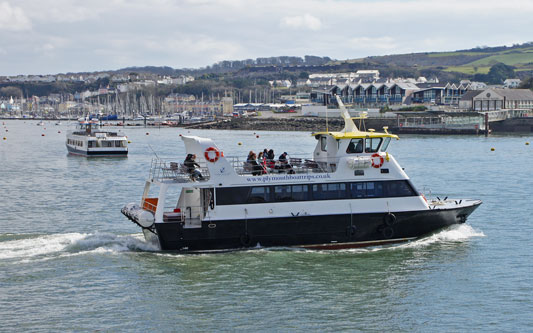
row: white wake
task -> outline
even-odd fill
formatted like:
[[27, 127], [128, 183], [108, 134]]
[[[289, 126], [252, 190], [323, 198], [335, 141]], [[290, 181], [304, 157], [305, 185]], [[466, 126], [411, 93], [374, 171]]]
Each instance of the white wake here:
[[157, 251], [158, 249], [154, 246], [145, 242], [142, 234], [128, 235], [117, 235], [109, 233], [92, 233], [88, 234], [78, 233], [40, 235], [19, 239], [9, 240], [0, 242], [0, 259], [13, 260], [50, 259], [50, 258], [83, 254], [91, 252], [114, 252], [137, 251]]

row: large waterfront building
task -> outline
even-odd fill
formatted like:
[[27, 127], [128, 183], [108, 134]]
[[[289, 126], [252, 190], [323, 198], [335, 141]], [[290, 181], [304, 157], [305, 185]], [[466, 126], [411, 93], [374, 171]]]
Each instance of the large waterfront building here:
[[526, 89], [488, 89], [483, 91], [482, 91], [472, 97], [472, 109], [475, 111], [488, 111], [504, 109], [533, 109], [533, 91]]

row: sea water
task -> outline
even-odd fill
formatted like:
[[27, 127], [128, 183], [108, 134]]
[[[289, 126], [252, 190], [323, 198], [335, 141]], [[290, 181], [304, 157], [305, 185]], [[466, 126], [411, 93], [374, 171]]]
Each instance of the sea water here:
[[127, 158], [87, 158], [68, 155], [64, 144], [66, 132], [74, 124], [36, 126], [36, 121], [2, 121], [0, 149], [0, 331], [263, 331], [384, 331], [455, 332], [462, 331], [521, 332], [530, 331], [533, 324], [532, 172], [533, 148], [531, 136], [403, 136], [389, 148], [419, 190], [431, 197], [470, 198], [483, 200], [483, 204], [469, 218], [467, 224], [452, 227], [419, 240], [395, 246], [339, 251], [311, 251], [279, 248], [199, 255], [182, 255], [162, 253], [145, 242], [138, 227], [121, 215], [120, 210], [125, 203], [139, 201], [152, 157], [184, 159], [184, 148], [179, 134], [212, 137], [227, 155], [247, 156], [248, 152], [273, 148], [278, 155], [285, 151], [292, 155], [311, 154], [316, 140], [306, 132], [220, 131], [133, 127], [123, 129], [131, 142]]

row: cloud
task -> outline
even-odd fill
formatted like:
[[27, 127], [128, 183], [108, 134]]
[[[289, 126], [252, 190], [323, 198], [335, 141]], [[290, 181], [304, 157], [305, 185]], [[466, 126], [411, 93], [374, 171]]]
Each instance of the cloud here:
[[533, 0], [449, 0], [445, 2], [437, 0], [268, 0], [38, 0], [0, 0], [0, 39], [5, 52], [0, 63], [0, 75], [30, 74], [107, 69], [115, 69], [128, 66], [166, 65], [178, 68], [204, 67], [221, 60], [233, 60], [284, 55], [299, 56], [310, 55], [327, 56], [337, 59], [350, 59], [376, 55], [465, 49], [481, 45], [497, 46], [532, 39], [528, 30], [533, 12]]
[[0, 30], [9, 31], [24, 31], [31, 30], [32, 26], [31, 22], [22, 9], [18, 7], [13, 7], [7, 2], [2, 2], [0, 5]]
[[321, 29], [322, 25], [321, 20], [309, 14], [306, 14], [302, 16], [287, 16], [282, 18], [280, 24], [283, 28], [284, 27], [295, 29], [299, 29], [317, 31]]

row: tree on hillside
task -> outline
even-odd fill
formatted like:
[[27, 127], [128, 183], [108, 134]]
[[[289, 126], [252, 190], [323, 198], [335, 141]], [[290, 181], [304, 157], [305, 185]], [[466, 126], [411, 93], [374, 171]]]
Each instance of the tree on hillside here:
[[497, 63], [491, 67], [488, 74], [478, 74], [474, 75], [474, 80], [478, 81], [482, 81], [491, 84], [502, 84], [505, 79], [516, 78], [516, 75], [514, 71], [514, 67], [501, 63]]
[[526, 78], [528, 79], [523, 80], [519, 87], [521, 89], [529, 89], [533, 90], [533, 77]]
[[12, 97], [17, 98], [21, 98], [22, 96], [22, 91], [19, 87], [7, 86], [8, 87], [4, 87], [0, 88], [0, 96], [3, 97], [9, 98]]

